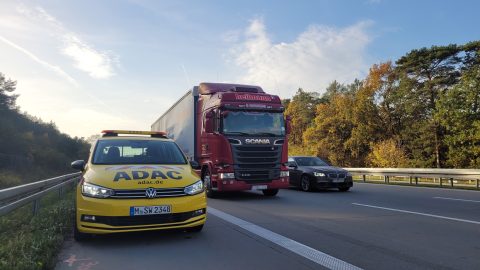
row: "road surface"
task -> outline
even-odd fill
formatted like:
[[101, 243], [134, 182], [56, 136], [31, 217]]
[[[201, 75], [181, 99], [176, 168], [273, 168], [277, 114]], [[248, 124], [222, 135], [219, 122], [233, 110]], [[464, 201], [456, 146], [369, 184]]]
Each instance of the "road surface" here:
[[351, 192], [323, 191], [307, 193], [295, 189], [281, 190], [277, 197], [269, 198], [255, 192], [241, 192], [228, 194], [208, 201], [209, 211], [207, 223], [202, 233], [166, 232], [155, 232], [100, 236], [83, 243], [77, 243], [72, 240], [67, 241], [58, 259], [57, 269], [77, 269], [82, 270], [107, 269], [324, 269], [480, 269], [480, 192], [472, 191], [373, 184], [355, 183]]

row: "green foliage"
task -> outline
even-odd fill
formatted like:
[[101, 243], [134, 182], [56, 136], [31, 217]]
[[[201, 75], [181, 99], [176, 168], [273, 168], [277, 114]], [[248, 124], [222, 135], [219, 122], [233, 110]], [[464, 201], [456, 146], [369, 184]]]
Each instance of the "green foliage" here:
[[436, 115], [436, 120], [446, 127], [445, 143], [448, 148], [448, 165], [455, 167], [480, 167], [480, 66], [477, 66], [466, 72], [459, 83], [449, 91], [444, 93], [437, 102], [438, 111]]
[[374, 167], [393, 168], [400, 168], [407, 167], [408, 163], [408, 160], [404, 151], [393, 139], [387, 139], [387, 140], [372, 144], [372, 151], [368, 155], [368, 164]]
[[41, 201], [42, 208], [36, 216], [32, 217], [31, 205], [16, 210], [6, 216], [0, 218], [0, 261], [0, 269], [17, 270], [53, 269], [56, 263], [55, 258], [62, 245], [66, 234], [71, 233], [72, 224], [74, 217], [74, 207], [73, 192], [69, 192], [64, 199], [58, 201], [58, 194], [54, 193]]
[[73, 172], [69, 166], [70, 162], [77, 159], [84, 159], [88, 156], [89, 145], [83, 138], [72, 138], [65, 134], [60, 133], [53, 123], [45, 123], [38, 119], [28, 115], [19, 113], [15, 101], [17, 95], [14, 94], [16, 82], [7, 79], [0, 73], [0, 189], [18, 184], [55, 176], [66, 173]]
[[300, 88], [290, 101], [285, 100], [283, 103], [288, 105], [285, 114], [291, 117], [292, 131], [290, 137], [291, 141], [296, 145], [302, 145], [302, 136], [303, 132], [307, 129], [315, 115], [315, 107], [321, 101], [318, 97], [318, 93], [312, 92], [306, 92]]
[[[290, 142], [290, 153], [297, 155], [313, 154], [327, 159], [333, 164], [342, 166], [421, 167], [435, 167], [480, 168], [480, 41], [475, 41], [462, 45], [435, 46], [413, 50], [398, 60], [395, 65], [389, 62], [373, 65], [367, 77], [363, 81], [358, 80], [347, 86], [334, 81], [327, 88], [323, 96], [314, 95], [299, 90], [292, 100], [283, 102], [288, 106], [287, 112], [295, 119], [292, 123], [292, 138]], [[312, 113], [312, 104], [316, 104], [316, 110]], [[314, 103], [307, 97], [315, 97]]]

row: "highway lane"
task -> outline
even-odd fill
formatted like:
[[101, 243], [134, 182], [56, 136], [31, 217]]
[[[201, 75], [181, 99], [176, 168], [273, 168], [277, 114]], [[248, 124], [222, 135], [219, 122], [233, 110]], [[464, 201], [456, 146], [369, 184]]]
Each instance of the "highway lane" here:
[[[277, 197], [269, 198], [254, 192], [238, 192], [224, 195], [217, 199], [209, 199], [209, 206], [218, 210], [329, 255], [352, 265], [366, 269], [478, 269], [480, 265], [480, 225], [467, 221], [480, 222], [480, 192], [470, 191], [408, 187], [356, 183], [351, 192], [325, 191], [306, 193], [294, 189], [281, 191]], [[190, 234], [179, 232], [145, 233], [99, 237], [88, 242], [79, 244], [69, 240], [59, 257], [58, 269], [123, 269], [156, 268], [192, 269], [200, 265], [205, 269], [319, 269], [323, 267], [264, 238], [216, 216], [211, 211], [206, 226], [200, 234]], [[413, 213], [399, 212], [394, 210], [408, 211]], [[459, 219], [450, 220], [442, 217]]]

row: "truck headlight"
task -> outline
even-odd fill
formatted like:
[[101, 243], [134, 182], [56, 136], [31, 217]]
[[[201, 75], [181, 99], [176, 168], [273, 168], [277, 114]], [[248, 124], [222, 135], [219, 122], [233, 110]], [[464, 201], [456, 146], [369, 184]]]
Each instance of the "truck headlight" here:
[[325, 175], [325, 173], [317, 172], [315, 172], [313, 173], [315, 177], [324, 177]]
[[219, 176], [220, 179], [235, 179], [235, 174], [233, 173], [220, 173]]
[[203, 192], [204, 188], [204, 186], [202, 180], [200, 180], [191, 185], [187, 186], [184, 188], [184, 192], [189, 195], [194, 195]]
[[111, 189], [95, 185], [85, 182], [83, 182], [81, 191], [82, 195], [89, 197], [100, 198], [107, 198], [113, 195], [114, 191]]
[[280, 177], [289, 177], [289, 171], [281, 171], [280, 173]]

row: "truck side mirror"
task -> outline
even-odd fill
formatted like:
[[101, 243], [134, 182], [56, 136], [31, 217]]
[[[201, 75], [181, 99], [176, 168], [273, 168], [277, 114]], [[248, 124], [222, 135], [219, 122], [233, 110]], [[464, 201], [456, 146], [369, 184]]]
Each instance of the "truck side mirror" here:
[[205, 123], [205, 132], [209, 133], [213, 133], [214, 117], [214, 112], [212, 111], [210, 111], [206, 113], [205, 118], [206, 116]]
[[287, 135], [291, 133], [291, 118], [290, 116], [286, 116], [286, 124], [285, 122], [286, 127], [286, 131]]
[[71, 163], [71, 167], [76, 170], [83, 171], [84, 171], [85, 167], [85, 161], [83, 160], [76, 160]]
[[200, 170], [201, 168], [200, 164], [196, 161], [192, 160], [191, 162], [190, 160], [190, 164], [192, 168], [192, 169], [196, 170]]

